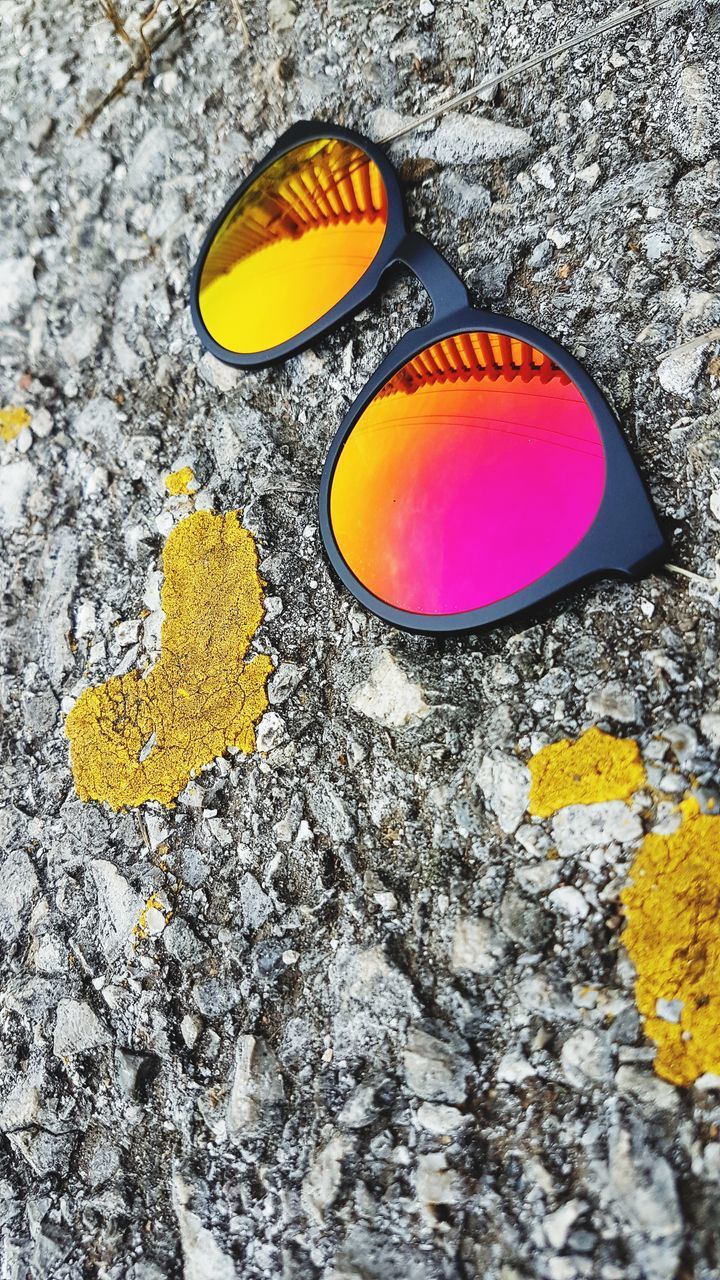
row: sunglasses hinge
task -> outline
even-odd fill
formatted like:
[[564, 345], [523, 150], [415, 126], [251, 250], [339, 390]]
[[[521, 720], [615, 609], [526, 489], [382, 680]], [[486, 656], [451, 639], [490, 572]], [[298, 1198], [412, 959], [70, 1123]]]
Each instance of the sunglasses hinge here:
[[469, 305], [469, 298], [466, 286], [443, 256], [425, 236], [416, 231], [410, 231], [403, 240], [395, 256], [395, 260], [407, 266], [419, 280], [429, 295], [432, 303], [435, 318], [443, 318]]

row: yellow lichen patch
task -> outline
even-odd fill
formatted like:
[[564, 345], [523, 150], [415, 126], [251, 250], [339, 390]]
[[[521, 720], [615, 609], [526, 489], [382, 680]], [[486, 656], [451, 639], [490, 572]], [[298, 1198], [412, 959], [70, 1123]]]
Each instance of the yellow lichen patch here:
[[21, 406], [8, 406], [0, 410], [0, 439], [7, 443], [15, 439], [25, 427], [31, 423], [31, 416], [27, 409]]
[[147, 900], [141, 911], [137, 922], [133, 929], [133, 934], [137, 940], [142, 940], [152, 935], [159, 934], [172, 917], [173, 912], [166, 909], [164, 903], [154, 892]]
[[637, 855], [630, 873], [631, 883], [621, 894], [627, 917], [623, 940], [637, 971], [636, 1000], [648, 1035], [659, 1045], [654, 1067], [659, 1075], [674, 1084], [689, 1085], [705, 1073], [720, 1074], [720, 819], [682, 807], [685, 817], [679, 829], [671, 835], [648, 834]]
[[171, 473], [165, 479], [165, 486], [168, 492], [172, 496], [187, 495], [195, 491], [197, 487], [194, 474], [192, 467], [188, 466], [183, 467], [178, 470]]
[[195, 772], [233, 746], [250, 753], [255, 745], [254, 726], [267, 707], [266, 682], [273, 665], [265, 654], [244, 663], [250, 641], [263, 616], [262, 587], [257, 570], [257, 553], [251, 534], [241, 527], [236, 511], [220, 516], [202, 510], [181, 521], [169, 535], [163, 554], [164, 581], [161, 600], [165, 616], [162, 628], [160, 658], [146, 675], [135, 670], [84, 691], [66, 719], [76, 791], [82, 800], [107, 801], [115, 810], [155, 800], [170, 806]]
[[612, 800], [626, 800], [646, 784], [646, 775], [637, 743], [630, 739], [618, 739], [593, 726], [575, 742], [565, 739], [541, 749], [529, 762], [531, 777], [529, 812], [540, 817], [548, 817], [561, 808], [574, 804], [588, 804]]

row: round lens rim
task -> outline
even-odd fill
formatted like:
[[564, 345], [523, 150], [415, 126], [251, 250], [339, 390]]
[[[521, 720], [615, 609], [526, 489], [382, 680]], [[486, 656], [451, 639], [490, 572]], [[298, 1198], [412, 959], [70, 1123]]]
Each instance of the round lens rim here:
[[[346, 588], [368, 611], [399, 629], [418, 634], [439, 635], [473, 632], [536, 608], [570, 588], [609, 574], [632, 578], [662, 560], [668, 549], [651, 503], [622, 432], [602, 392], [576, 359], [556, 342], [527, 323], [468, 307], [440, 318], [406, 336], [377, 370], [348, 412], [330, 445], [322, 474], [319, 495], [319, 520], [322, 542], [332, 570]], [[469, 612], [444, 615], [415, 614], [388, 604], [368, 590], [345, 561], [335, 538], [329, 509], [335, 467], [347, 437], [378, 390], [408, 362], [426, 348], [458, 333], [480, 330], [519, 339], [548, 355], [573, 381], [593, 415], [604, 447], [606, 471], [604, 492], [594, 520], [582, 539], [553, 569], [518, 592]]]
[[[360, 134], [333, 124], [312, 121], [295, 124], [279, 138], [274, 146], [231, 195], [206, 232], [192, 272], [190, 288], [190, 310], [194, 326], [204, 348], [224, 363], [237, 368], [265, 367], [280, 363], [305, 348], [330, 329], [362, 308], [379, 287], [384, 273], [394, 263], [398, 251], [408, 233], [406, 210], [398, 177], [392, 163], [381, 149]], [[356, 284], [336, 305], [313, 324], [283, 343], [259, 352], [237, 353], [222, 346], [212, 337], [203, 320], [199, 298], [202, 273], [207, 256], [217, 234], [231, 210], [264, 172], [281, 157], [307, 143], [327, 138], [348, 142], [363, 150], [378, 167], [386, 190], [388, 207], [387, 224], [378, 252]]]

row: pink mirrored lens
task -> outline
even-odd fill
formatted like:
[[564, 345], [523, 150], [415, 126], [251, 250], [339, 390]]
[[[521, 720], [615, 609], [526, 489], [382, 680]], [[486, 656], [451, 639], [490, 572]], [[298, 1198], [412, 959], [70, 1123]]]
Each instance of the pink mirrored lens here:
[[473, 611], [512, 595], [548, 573], [576, 547], [593, 523], [604, 492], [605, 454], [595, 418], [574, 383], [541, 350], [492, 332], [461, 333], [428, 348], [408, 362], [374, 397], [348, 436], [336, 463], [330, 495], [330, 515], [337, 546], [352, 572], [378, 599], [407, 612], [437, 616]]

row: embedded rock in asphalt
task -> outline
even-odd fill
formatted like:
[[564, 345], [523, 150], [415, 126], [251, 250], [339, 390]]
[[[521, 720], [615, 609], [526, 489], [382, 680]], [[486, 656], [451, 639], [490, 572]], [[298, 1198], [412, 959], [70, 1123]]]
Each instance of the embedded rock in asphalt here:
[[[378, 140], [483, 78], [575, 35], [614, 8], [559, 0], [367, 4], [341, 0], [201, 0], [147, 57], [139, 26], [151, 4], [65, 5], [3, 0], [0, 72], [0, 410], [25, 410], [23, 430], [0, 433], [0, 1273], [46, 1280], [390, 1280], [717, 1280], [720, 1090], [711, 1068], [689, 1089], [662, 1080], [636, 1004], [620, 899], [645, 834], [676, 829], [691, 803], [717, 814], [720, 725], [718, 616], [720, 239], [717, 4], [671, 2], [451, 109], [387, 148], [400, 173], [409, 226], [427, 235], [466, 282], [473, 302], [539, 327], [580, 359], [608, 399], [636, 457], [682, 574], [658, 569], [636, 581], [607, 578], [483, 634], [434, 639], [393, 630], [363, 610], [337, 582], [323, 557], [316, 495], [329, 444], [357, 394], [400, 338], [431, 317], [426, 293], [401, 271], [385, 278], [386, 291], [296, 357], [266, 369], [236, 370], [201, 348], [188, 309], [190, 270], [210, 221], [281, 132], [297, 119], [337, 120]], [[141, 681], [160, 653], [164, 543], [173, 527], [197, 509], [237, 512], [255, 540], [266, 608], [251, 648], [273, 662], [254, 752], [231, 750], [192, 776], [171, 808], [152, 803], [120, 814], [76, 796], [63, 721], [85, 688], [136, 670]], [[528, 761], [546, 744], [577, 738], [592, 725], [639, 744], [648, 784], [629, 800], [567, 806], [542, 820], [530, 813]], [[681, 1033], [678, 991], [658, 990], [657, 1015]], [[166, 0], [143, 28], [152, 45], [178, 8]], [[190, 466], [196, 492], [170, 493], [166, 478]], [[84, 128], [125, 70], [139, 68]], [[622, 546], [635, 514], [623, 508], [616, 536]]]

